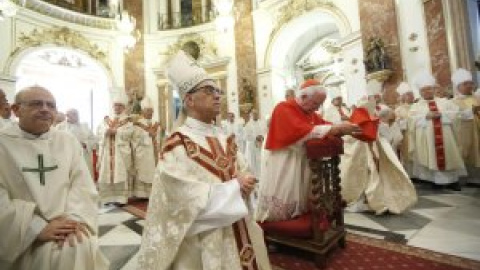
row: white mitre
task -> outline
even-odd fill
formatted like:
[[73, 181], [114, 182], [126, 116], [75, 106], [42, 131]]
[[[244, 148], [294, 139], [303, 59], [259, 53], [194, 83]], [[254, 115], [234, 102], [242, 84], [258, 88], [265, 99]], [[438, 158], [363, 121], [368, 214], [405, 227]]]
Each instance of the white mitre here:
[[126, 106], [128, 103], [128, 97], [125, 92], [123, 88], [116, 88], [115, 90], [114, 88], [112, 99], [112, 104], [122, 104]]
[[423, 70], [417, 74], [414, 80], [414, 86], [419, 90], [426, 87], [432, 87], [437, 85], [436, 79], [435, 79], [431, 73], [425, 70]]
[[142, 109], [146, 109], [148, 108], [153, 109], [153, 105], [151, 100], [150, 98], [146, 96], [146, 98], [145, 96], [141, 102], [141, 107]]
[[459, 85], [465, 82], [472, 81], [473, 81], [472, 73], [462, 68], [459, 68], [452, 74], [451, 79], [452, 82], [455, 90], [457, 90]]
[[413, 92], [408, 83], [404, 82], [402, 82], [397, 86], [396, 91], [400, 96], [401, 96], [407, 93], [412, 92]]
[[168, 77], [170, 81], [178, 91], [180, 96], [182, 100], [184, 99], [186, 94], [194, 88], [198, 84], [205, 80], [213, 80], [202, 67], [198, 66], [197, 62], [192, 58], [185, 53], [184, 51], [180, 50], [169, 62], [166, 69]]
[[381, 95], [382, 87], [382, 83], [374, 79], [367, 81], [366, 92], [367, 90], [367, 95], [370, 96]]

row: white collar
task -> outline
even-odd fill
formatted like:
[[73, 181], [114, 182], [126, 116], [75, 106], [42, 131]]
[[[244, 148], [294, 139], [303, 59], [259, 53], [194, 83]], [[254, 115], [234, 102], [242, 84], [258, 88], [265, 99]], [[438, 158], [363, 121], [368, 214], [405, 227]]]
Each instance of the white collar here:
[[197, 135], [208, 137], [216, 137], [218, 134], [217, 129], [213, 124], [209, 124], [190, 117], [189, 118], [188, 116], [183, 125], [184, 128], [188, 129], [188, 131]]

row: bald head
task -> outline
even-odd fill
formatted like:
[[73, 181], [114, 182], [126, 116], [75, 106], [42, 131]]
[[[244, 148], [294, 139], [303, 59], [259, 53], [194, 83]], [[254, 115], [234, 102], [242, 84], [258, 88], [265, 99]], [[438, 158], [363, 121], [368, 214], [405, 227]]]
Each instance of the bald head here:
[[78, 110], [74, 109], [68, 109], [65, 114], [67, 119], [67, 122], [73, 124], [75, 124], [79, 122], [79, 115]]
[[18, 118], [20, 128], [26, 132], [36, 135], [41, 135], [49, 130], [54, 121], [56, 113], [56, 105], [54, 97], [46, 88], [39, 86], [33, 86], [22, 89], [15, 97], [15, 102], [12, 106], [12, 110]]

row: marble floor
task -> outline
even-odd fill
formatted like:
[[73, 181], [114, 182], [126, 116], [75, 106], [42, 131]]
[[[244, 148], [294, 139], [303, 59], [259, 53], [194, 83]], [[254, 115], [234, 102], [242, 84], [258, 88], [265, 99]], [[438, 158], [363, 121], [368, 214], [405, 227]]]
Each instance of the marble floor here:
[[[432, 190], [430, 185], [417, 183], [416, 186], [419, 197], [418, 203], [411, 209], [402, 215], [393, 215], [389, 214], [378, 216], [368, 213], [345, 213], [345, 221], [348, 232], [365, 235], [388, 241], [396, 242], [480, 261], [480, 187], [464, 187], [461, 191], [439, 190]], [[100, 208], [99, 219], [100, 245], [102, 250], [111, 262], [111, 270], [127, 270], [136, 269], [136, 257], [141, 241], [141, 234], [144, 221], [119, 208], [112, 207]]]

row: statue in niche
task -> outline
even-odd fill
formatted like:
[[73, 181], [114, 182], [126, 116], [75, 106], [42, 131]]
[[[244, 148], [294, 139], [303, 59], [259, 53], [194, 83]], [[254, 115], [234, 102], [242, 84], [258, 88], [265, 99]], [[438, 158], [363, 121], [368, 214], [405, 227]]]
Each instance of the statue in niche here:
[[136, 90], [138, 89], [129, 89], [131, 90], [127, 91], [127, 95], [129, 98], [129, 102], [128, 106], [130, 109], [130, 113], [133, 114], [137, 114], [137, 115], [141, 113], [142, 109], [140, 103], [141, 105], [142, 95]]
[[200, 46], [194, 41], [189, 41], [182, 45], [181, 49], [187, 53], [188, 55], [192, 56], [193, 59], [198, 60], [200, 57]]
[[243, 77], [242, 79], [243, 97], [243, 103], [247, 103], [254, 104], [255, 98], [255, 91], [254, 87], [247, 78]]
[[390, 69], [390, 59], [386, 52], [384, 41], [381, 38], [375, 37], [370, 38], [367, 46], [366, 55], [365, 66], [368, 74], [370, 73], [387, 69]]

